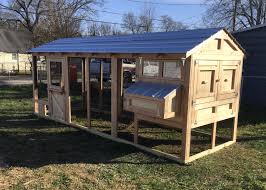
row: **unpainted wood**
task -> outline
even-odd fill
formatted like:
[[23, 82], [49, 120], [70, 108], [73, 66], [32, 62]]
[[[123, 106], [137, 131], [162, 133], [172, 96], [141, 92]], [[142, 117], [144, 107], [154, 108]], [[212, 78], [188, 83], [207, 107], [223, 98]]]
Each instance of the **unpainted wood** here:
[[104, 88], [103, 77], [104, 68], [103, 61], [100, 61], [100, 68], [99, 77], [99, 81], [98, 85], [99, 85], [98, 89], [99, 97], [99, 108], [102, 109], [103, 105], [103, 92]]
[[62, 65], [63, 81], [64, 92], [65, 106], [65, 118], [66, 122], [71, 123], [71, 101], [70, 92], [69, 81], [70, 83], [69, 76], [69, 57], [65, 57]]
[[216, 133], [217, 129], [217, 122], [214, 122], [212, 125], [211, 140], [211, 148], [213, 149], [216, 145], [216, 135], [217, 131]]
[[134, 143], [137, 144], [138, 144], [138, 138], [139, 124], [138, 120], [136, 116], [136, 114], [134, 114]]
[[90, 76], [90, 59], [91, 61], [90, 57], [86, 57], [85, 60], [85, 83], [87, 99], [87, 121], [86, 125], [87, 127], [91, 127], [91, 93]]
[[182, 145], [181, 156], [185, 163], [189, 158], [190, 156], [191, 136], [191, 132], [192, 108], [193, 90], [194, 86], [192, 84], [191, 86], [193, 79], [194, 81], [194, 59], [192, 55], [191, 58], [186, 60], [185, 69], [185, 81], [183, 93], [184, 93], [183, 99], [184, 97], [183, 110], [184, 126], [182, 129]]
[[123, 108], [123, 66], [122, 59], [118, 59], [117, 72], [117, 83], [118, 87], [117, 85], [118, 95], [118, 116], [120, 116], [122, 112]]
[[113, 137], [117, 137], [118, 118], [118, 84], [117, 86], [118, 79], [117, 74], [118, 68], [117, 63], [118, 65], [118, 61], [116, 57], [112, 57], [111, 60], [111, 103], [111, 111], [112, 109], [111, 118], [111, 124], [112, 122], [111, 130], [111, 134]]
[[37, 76], [37, 56], [32, 56], [32, 72], [33, 88], [33, 99], [34, 113], [38, 113], [39, 112], [38, 103], [38, 86], [37, 79], [38, 81]]

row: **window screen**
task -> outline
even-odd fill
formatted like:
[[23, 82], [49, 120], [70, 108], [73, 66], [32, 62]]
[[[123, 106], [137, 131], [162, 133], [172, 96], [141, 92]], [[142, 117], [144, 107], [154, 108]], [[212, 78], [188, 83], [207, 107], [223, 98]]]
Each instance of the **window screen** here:
[[143, 66], [143, 74], [144, 76], [157, 77], [159, 76], [159, 62], [157, 61], [144, 61]]
[[170, 78], [181, 79], [181, 65], [182, 65], [181, 61], [166, 61], [164, 62], [163, 73], [163, 77]]
[[62, 62], [60, 61], [50, 61], [50, 71], [51, 81], [51, 85], [58, 86], [60, 86], [62, 77]]

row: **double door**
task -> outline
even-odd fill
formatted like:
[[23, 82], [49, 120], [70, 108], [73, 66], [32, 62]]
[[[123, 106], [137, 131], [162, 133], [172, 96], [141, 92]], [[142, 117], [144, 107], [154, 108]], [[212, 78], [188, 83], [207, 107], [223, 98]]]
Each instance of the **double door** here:
[[223, 61], [201, 60], [197, 60], [195, 64], [194, 92], [193, 102], [196, 104], [228, 99], [238, 96], [239, 78], [239, 71], [240, 61]]

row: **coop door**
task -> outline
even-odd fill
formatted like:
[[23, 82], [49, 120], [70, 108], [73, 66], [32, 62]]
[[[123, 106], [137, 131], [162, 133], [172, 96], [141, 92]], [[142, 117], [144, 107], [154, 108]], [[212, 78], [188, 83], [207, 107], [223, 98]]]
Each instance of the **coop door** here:
[[217, 83], [216, 85], [218, 74], [218, 69], [219, 65], [218, 61], [200, 60], [196, 60], [195, 63], [195, 69], [194, 88], [194, 97], [193, 99], [194, 103], [203, 103], [208, 102], [215, 101], [217, 88]]
[[52, 118], [65, 121], [65, 95], [63, 89], [64, 84], [62, 70], [63, 63], [63, 59], [48, 59], [48, 84], [48, 88], [49, 94], [48, 92], [49, 100], [49, 114]]
[[239, 68], [239, 61], [221, 61], [220, 64], [220, 73], [218, 97], [218, 99], [222, 99], [233, 98], [237, 96], [237, 91], [239, 80], [238, 82]]

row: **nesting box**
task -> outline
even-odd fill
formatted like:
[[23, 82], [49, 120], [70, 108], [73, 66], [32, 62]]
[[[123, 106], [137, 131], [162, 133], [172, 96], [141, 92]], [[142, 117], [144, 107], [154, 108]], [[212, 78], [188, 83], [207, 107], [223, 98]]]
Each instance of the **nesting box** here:
[[157, 117], [162, 119], [166, 119], [175, 117], [176, 111], [176, 91], [180, 87], [172, 84], [165, 84], [145, 82], [138, 82], [135, 84], [128, 88], [125, 93], [124, 106], [126, 110], [138, 113], [142, 113], [145, 115]]

